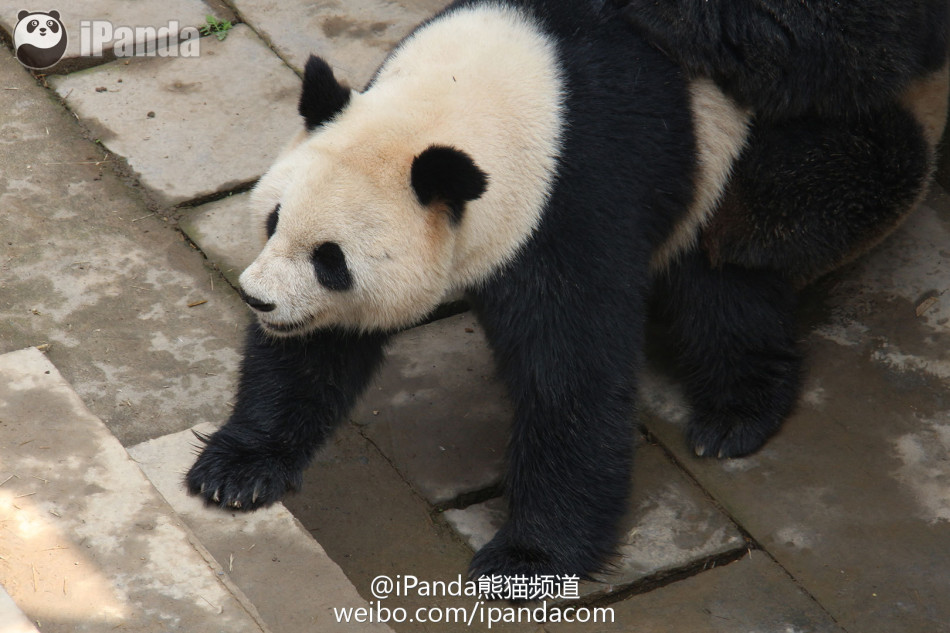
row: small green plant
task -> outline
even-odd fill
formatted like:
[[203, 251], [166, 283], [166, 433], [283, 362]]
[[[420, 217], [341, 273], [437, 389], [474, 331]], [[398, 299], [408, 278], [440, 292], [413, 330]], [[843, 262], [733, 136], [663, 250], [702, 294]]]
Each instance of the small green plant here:
[[202, 34], [207, 36], [213, 34], [216, 36], [219, 41], [223, 41], [227, 37], [227, 33], [233, 26], [232, 22], [225, 20], [221, 20], [212, 15], [206, 15], [206, 24], [199, 28]]

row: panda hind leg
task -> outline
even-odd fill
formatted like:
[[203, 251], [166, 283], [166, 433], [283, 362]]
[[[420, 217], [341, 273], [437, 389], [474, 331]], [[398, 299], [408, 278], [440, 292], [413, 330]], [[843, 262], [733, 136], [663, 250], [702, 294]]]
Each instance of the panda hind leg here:
[[800, 385], [801, 356], [797, 348], [795, 321], [795, 293], [792, 284], [777, 273], [729, 265], [713, 268], [702, 253], [695, 252], [685, 256], [657, 279], [656, 296], [661, 315], [669, 326], [677, 349], [686, 392], [692, 411], [687, 430], [687, 442], [698, 455], [724, 458], [739, 457], [756, 451], [778, 430], [795, 405]]
[[879, 109], [873, 117], [829, 119], [806, 117], [775, 123], [759, 122], [752, 131], [750, 142], [737, 163], [719, 209], [701, 236], [701, 247], [713, 264], [731, 264], [781, 271], [799, 287], [840, 266], [875, 245], [905, 218], [926, 189], [934, 158], [921, 129], [909, 112], [896, 105]]
[[872, 118], [817, 119], [809, 116], [776, 123], [759, 122], [735, 169], [720, 208], [701, 236], [699, 249], [673, 264], [658, 282], [658, 298], [678, 345], [687, 393], [694, 412], [687, 433], [692, 448], [699, 454], [726, 457], [740, 456], [757, 450], [781, 425], [794, 406], [799, 387], [801, 363], [795, 340], [795, 289], [849, 260], [887, 235], [906, 216], [925, 189], [932, 166], [932, 154], [916, 121], [902, 106], [881, 107]]

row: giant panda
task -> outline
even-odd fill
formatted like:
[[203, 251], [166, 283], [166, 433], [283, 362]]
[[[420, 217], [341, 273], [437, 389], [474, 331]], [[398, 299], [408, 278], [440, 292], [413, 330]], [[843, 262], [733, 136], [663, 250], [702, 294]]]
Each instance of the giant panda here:
[[388, 56], [363, 93], [338, 83], [326, 61], [311, 57], [306, 65], [299, 109], [305, 125], [254, 189], [251, 200], [268, 239], [261, 253], [240, 277], [241, 293], [257, 318], [248, 330], [234, 410], [226, 425], [208, 437], [185, 483], [209, 504], [251, 511], [300, 486], [302, 471], [367, 386], [393, 333], [425, 318], [446, 297], [463, 291], [485, 331], [515, 409], [505, 485], [509, 514], [506, 525], [472, 559], [471, 575], [594, 574], [613, 556], [628, 491], [635, 432], [637, 374], [643, 364], [646, 314], [656, 304], [677, 341], [694, 411], [687, 438], [698, 454], [731, 457], [753, 452], [776, 431], [796, 399], [800, 366], [793, 325], [794, 290], [885, 234], [924, 194], [946, 108], [946, 72], [916, 72], [870, 113], [793, 113], [771, 125], [712, 75], [693, 72], [661, 48], [614, 3], [567, 0], [460, 0], [418, 27]]

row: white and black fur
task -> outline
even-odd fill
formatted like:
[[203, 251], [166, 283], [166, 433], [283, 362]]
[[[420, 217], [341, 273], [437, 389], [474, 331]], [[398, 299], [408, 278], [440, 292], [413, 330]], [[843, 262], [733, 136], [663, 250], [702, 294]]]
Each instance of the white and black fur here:
[[[872, 239], [872, 229], [850, 230], [849, 214], [871, 213], [888, 227], [918, 200], [931, 170], [933, 144], [909, 109], [891, 99], [883, 108], [882, 130], [855, 116], [833, 138], [840, 151], [851, 151], [872, 134], [884, 150], [854, 157], [868, 177], [895, 169], [894, 183], [874, 199], [847, 188], [848, 165], [815, 163], [821, 176], [812, 180], [799, 152], [782, 149], [790, 136], [825, 142], [807, 132], [808, 121], [793, 121], [800, 127], [763, 126], [708, 78], [694, 77], [631, 26], [612, 5], [555, 0], [461, 0], [418, 28], [391, 54], [362, 94], [339, 85], [325, 61], [310, 58], [299, 108], [306, 125], [255, 189], [252, 200], [269, 237], [262, 253], [240, 278], [244, 296], [259, 318], [248, 332], [235, 409], [228, 423], [211, 437], [186, 479], [191, 492], [222, 507], [250, 509], [271, 503], [300, 485], [302, 471], [368, 384], [392, 332], [418, 322], [451, 293], [463, 290], [484, 328], [515, 408], [506, 481], [509, 521], [473, 559], [472, 574], [595, 573], [614, 553], [618, 523], [625, 507], [635, 435], [636, 377], [643, 360], [644, 326], [652, 297], [677, 339], [694, 407], [688, 438], [698, 453], [733, 457], [756, 449], [774, 432], [795, 401], [799, 367], [792, 316], [795, 285]], [[800, 181], [786, 182], [791, 210], [797, 202], [820, 205], [799, 215], [811, 233], [788, 232], [781, 222], [759, 235], [769, 202], [766, 189], [790, 164], [803, 171]], [[825, 258], [800, 271], [798, 252], [810, 250]], [[780, 153], [767, 168], [754, 165], [775, 150]], [[803, 182], [819, 193], [796, 199]], [[841, 193], [850, 196], [845, 208], [836, 203]], [[733, 238], [748, 233], [755, 246]]]

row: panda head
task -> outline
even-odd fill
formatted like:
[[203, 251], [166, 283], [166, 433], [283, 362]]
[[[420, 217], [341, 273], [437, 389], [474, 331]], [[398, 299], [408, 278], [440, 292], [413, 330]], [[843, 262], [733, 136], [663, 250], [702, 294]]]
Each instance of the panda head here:
[[418, 134], [419, 113], [405, 112], [382, 87], [359, 95], [337, 82], [325, 61], [312, 56], [307, 63], [299, 109], [306, 125], [254, 189], [251, 202], [268, 236], [264, 249], [240, 277], [242, 293], [266, 332], [276, 335], [295, 335], [332, 325], [359, 330], [389, 330], [413, 324], [437, 306], [451, 286], [454, 241], [468, 202], [478, 199], [486, 189], [487, 177], [465, 151]]
[[67, 34], [58, 11], [40, 12], [32, 12], [24, 10], [18, 14], [18, 22], [14, 30], [14, 42], [16, 49], [16, 55], [19, 61], [29, 68], [42, 69], [55, 65], [62, 57], [65, 52], [68, 41]]

